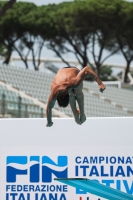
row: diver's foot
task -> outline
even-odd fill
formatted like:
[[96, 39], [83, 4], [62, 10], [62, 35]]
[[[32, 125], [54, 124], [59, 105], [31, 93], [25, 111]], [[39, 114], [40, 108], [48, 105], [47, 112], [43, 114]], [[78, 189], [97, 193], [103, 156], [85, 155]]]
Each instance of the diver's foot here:
[[85, 122], [86, 121], [86, 117], [84, 113], [83, 115], [80, 115], [80, 120], [81, 124]]
[[76, 123], [80, 125], [81, 125], [81, 123], [79, 117], [76, 117], [75, 120]]

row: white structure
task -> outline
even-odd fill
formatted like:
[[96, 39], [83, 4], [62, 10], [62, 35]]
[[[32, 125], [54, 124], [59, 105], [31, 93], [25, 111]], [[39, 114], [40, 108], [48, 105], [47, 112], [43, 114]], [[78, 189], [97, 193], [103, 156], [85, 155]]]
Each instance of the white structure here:
[[[77, 125], [73, 119], [59, 119], [53, 118], [54, 125], [51, 127], [46, 127], [46, 119], [32, 119], [0, 120], [1, 133], [0, 148], [0, 199], [5, 200], [32, 200], [38, 200], [42, 199], [53, 200], [67, 200], [71, 199], [78, 200], [86, 200], [88, 196], [90, 200], [98, 200], [98, 197], [90, 194], [86, 194], [74, 188], [68, 187], [53, 180], [55, 177], [60, 178], [70, 177], [95, 179], [101, 183], [128, 193], [133, 194], [133, 167], [132, 169], [133, 159], [132, 157], [133, 147], [132, 143], [133, 139], [132, 129], [133, 131], [133, 118], [88, 118], [86, 122], [81, 125]], [[102, 197], [100, 200], [104, 200]]]
[[[44, 64], [44, 63], [48, 62], [53, 63], [61, 63], [62, 65], [63, 61], [59, 58], [47, 58], [43, 57], [39, 60], [41, 61], [39, 68], [41, 68]], [[122, 80], [119, 80], [123, 82], [124, 79], [125, 65], [114, 64], [110, 63], [104, 63], [104, 65], [108, 66], [112, 66], [114, 68], [123, 70], [122, 71]], [[11, 56], [10, 60], [10, 64], [13, 66], [15, 66], [15, 61], [21, 61], [21, 57], [17, 56]], [[70, 59], [66, 59], [67, 62], [75, 66], [76, 67], [80, 68], [80, 64], [79, 64], [78, 60]], [[130, 85], [133, 85], [133, 78], [130, 72], [128, 73], [128, 77], [130, 81]], [[28, 57], [27, 60], [27, 61], [31, 62], [33, 60], [32, 57]], [[0, 55], [0, 60], [2, 60], [5, 58], [1, 56]], [[35, 61], [38, 61], [38, 58], [35, 58]], [[133, 66], [130, 67], [133, 68]]]

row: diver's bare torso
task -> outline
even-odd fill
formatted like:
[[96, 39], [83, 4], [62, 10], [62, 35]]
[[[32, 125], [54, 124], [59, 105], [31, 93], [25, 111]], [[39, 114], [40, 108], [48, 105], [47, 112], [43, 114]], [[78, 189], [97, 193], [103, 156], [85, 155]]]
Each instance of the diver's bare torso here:
[[[73, 82], [74, 78], [76, 78], [79, 72], [80, 72], [79, 69], [75, 68], [76, 67], [72, 67], [70, 68], [64, 68], [60, 69], [54, 78], [52, 83], [51, 86], [51, 90], [54, 90], [54, 94], [55, 93], [59, 90], [64, 89], [68, 89], [69, 86], [70, 84], [71, 86], [71, 82]], [[67, 84], [69, 83], [69, 85]], [[70, 91], [69, 89], [68, 91]]]

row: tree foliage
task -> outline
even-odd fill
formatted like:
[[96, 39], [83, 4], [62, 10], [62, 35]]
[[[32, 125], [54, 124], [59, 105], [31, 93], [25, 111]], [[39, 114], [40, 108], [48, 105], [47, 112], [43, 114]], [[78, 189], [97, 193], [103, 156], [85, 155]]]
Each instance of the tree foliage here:
[[0, 9], [0, 18], [5, 14], [7, 10], [11, 8], [16, 1], [17, 0], [11, 0], [9, 1], [4, 4], [3, 5]]
[[[120, 0], [87, 0], [83, 2], [74, 0], [73, 2], [64, 2], [56, 5], [54, 4], [38, 7], [31, 3], [18, 2], [13, 5], [0, 20], [0, 54], [2, 54], [3, 48], [7, 49], [5, 56], [5, 63], [9, 62], [12, 51], [17, 51], [22, 60], [25, 64], [26, 68], [28, 68], [27, 56], [32, 55], [33, 65], [35, 70], [39, 70], [41, 52], [45, 44], [50, 49], [55, 52], [57, 56], [61, 58], [69, 67], [70, 65], [65, 59], [65, 53], [72, 53], [78, 60], [81, 66], [84, 67], [89, 64], [97, 73], [99, 76], [103, 74], [103, 66], [105, 61], [111, 56], [121, 52], [125, 59], [127, 64], [126, 68], [124, 81], [128, 82], [127, 75], [130, 69], [130, 65], [133, 60], [133, 25], [133, 4], [131, 3]], [[108, 55], [103, 54], [107, 50]], [[108, 78], [109, 76], [110, 67], [108, 71]]]

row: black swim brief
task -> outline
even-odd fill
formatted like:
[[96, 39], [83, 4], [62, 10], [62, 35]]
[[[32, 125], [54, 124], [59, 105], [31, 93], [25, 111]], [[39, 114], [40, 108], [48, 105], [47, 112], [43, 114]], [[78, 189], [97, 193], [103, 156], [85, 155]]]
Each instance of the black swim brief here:
[[79, 70], [80, 71], [77, 67], [71, 66], [73, 67], [62, 67], [65, 68], [75, 68]]

